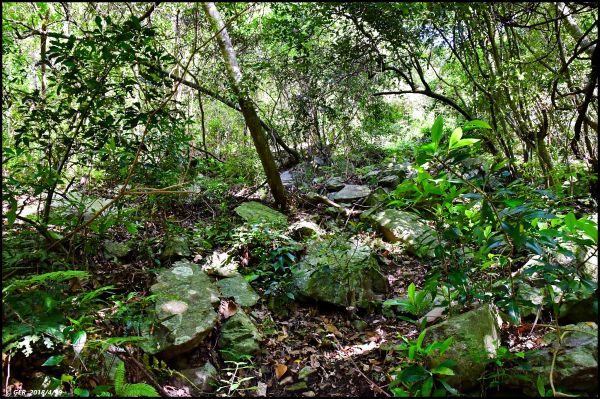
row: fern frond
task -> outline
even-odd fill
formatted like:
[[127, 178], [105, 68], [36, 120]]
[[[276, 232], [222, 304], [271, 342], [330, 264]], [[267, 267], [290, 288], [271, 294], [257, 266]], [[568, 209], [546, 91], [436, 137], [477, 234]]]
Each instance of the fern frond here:
[[147, 384], [143, 383], [137, 383], [135, 384], [125, 384], [120, 391], [116, 391], [118, 396], [127, 397], [160, 397], [157, 391], [151, 386]]
[[118, 397], [161, 397], [158, 393], [153, 387], [149, 385], [144, 383], [130, 384], [125, 382], [125, 364], [122, 362], [117, 365], [115, 374], [114, 381], [115, 392]]
[[125, 384], [125, 366], [123, 362], [119, 362], [116, 369], [114, 380], [115, 391], [118, 396], [122, 396], [119, 393], [122, 389]]

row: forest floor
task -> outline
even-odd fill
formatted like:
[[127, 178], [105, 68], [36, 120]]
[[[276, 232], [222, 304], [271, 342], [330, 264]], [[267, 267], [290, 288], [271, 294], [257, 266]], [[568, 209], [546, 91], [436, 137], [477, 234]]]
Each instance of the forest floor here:
[[[277, 314], [270, 311], [264, 287], [253, 285], [262, 299], [251, 311], [265, 338], [261, 344], [261, 352], [243, 367], [232, 373], [232, 365], [223, 361], [216, 348], [218, 328], [205, 344], [186, 354], [185, 368], [201, 367], [209, 358], [220, 372], [218, 396], [270, 396], [275, 397], [298, 396], [308, 397], [317, 396], [390, 396], [387, 386], [390, 382], [389, 372], [395, 365], [394, 346], [401, 343], [403, 338], [415, 340], [420, 332], [419, 325], [394, 317], [385, 317], [380, 310], [373, 309], [369, 312], [335, 307], [321, 303], [291, 302]], [[79, 289], [90, 290], [109, 285], [125, 292], [149, 293], [157, 266], [149, 259], [135, 260], [125, 264], [114, 263], [99, 253], [85, 259], [91, 278]], [[376, 232], [361, 232], [367, 240], [377, 241], [377, 253], [382, 271], [389, 283], [389, 289], [384, 299], [405, 296], [408, 285], [412, 282], [420, 288], [430, 267], [427, 262], [404, 253], [400, 247], [383, 241]], [[206, 207], [174, 204], [169, 209], [158, 209], [157, 219], [177, 220], [182, 228], [193, 228], [203, 221], [207, 224], [215, 223]], [[531, 323], [512, 328], [506, 324], [503, 328], [503, 345], [508, 346], [511, 351], [530, 350], [541, 345], [539, 338], [548, 330], [544, 328], [533, 329]], [[333, 217], [324, 211], [324, 205], [308, 205], [297, 193], [294, 198], [296, 213], [289, 216], [292, 222], [304, 214], [318, 215], [321, 221]], [[187, 392], [176, 378], [172, 377], [158, 381], [165, 391], [171, 396], [185, 396]], [[143, 229], [146, 238], [165, 236], [164, 223], [147, 220]], [[125, 241], [133, 239], [125, 229], [114, 229], [112, 239], [116, 241]], [[254, 194], [243, 198], [232, 197], [229, 210], [245, 200], [259, 200], [258, 195]], [[301, 380], [298, 375], [307, 365], [313, 373]], [[132, 380], [147, 381], [144, 374], [129, 376]], [[26, 367], [18, 378], [27, 379], [27, 373], [35, 371]], [[170, 367], [181, 369], [179, 365], [169, 364]], [[118, 337], [123, 331], [113, 331]], [[339, 223], [348, 224], [348, 219]], [[245, 382], [237, 386], [245, 378]]]

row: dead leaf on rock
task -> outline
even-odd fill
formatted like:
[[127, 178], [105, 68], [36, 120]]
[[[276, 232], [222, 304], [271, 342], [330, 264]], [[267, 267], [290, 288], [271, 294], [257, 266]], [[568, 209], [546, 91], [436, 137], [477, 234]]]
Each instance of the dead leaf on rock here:
[[234, 300], [221, 300], [221, 302], [219, 308], [219, 314], [224, 318], [222, 319], [227, 319], [237, 313], [238, 307]]

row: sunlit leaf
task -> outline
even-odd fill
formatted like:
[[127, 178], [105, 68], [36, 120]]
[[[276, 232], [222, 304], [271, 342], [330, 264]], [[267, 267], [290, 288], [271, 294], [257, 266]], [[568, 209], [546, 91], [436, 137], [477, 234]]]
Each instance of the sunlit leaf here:
[[442, 135], [443, 131], [443, 118], [440, 116], [438, 116], [435, 121], [431, 129], [431, 134], [433, 146], [434, 151], [438, 149], [440, 140], [441, 140]]
[[60, 364], [64, 359], [64, 355], [55, 355], [57, 356], [52, 356], [47, 359], [42, 365], [43, 366], [54, 366]]
[[76, 354], [79, 354], [83, 349], [87, 340], [87, 335], [85, 331], [80, 331], [74, 334], [72, 341], [73, 345], [73, 348]]

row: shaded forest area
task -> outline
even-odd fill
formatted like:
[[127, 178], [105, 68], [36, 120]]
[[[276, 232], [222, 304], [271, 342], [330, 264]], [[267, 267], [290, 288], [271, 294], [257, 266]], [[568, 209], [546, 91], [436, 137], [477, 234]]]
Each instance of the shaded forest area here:
[[434, 3], [101, 3], [34, 2], [2, 4], [2, 394], [9, 396], [517, 396], [585, 396], [598, 394], [598, 216], [598, 8], [596, 2]]

